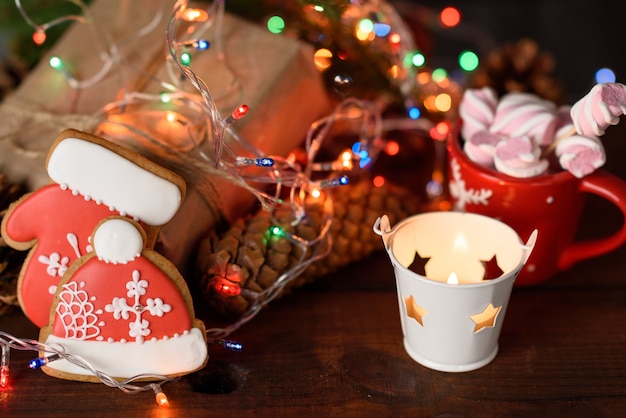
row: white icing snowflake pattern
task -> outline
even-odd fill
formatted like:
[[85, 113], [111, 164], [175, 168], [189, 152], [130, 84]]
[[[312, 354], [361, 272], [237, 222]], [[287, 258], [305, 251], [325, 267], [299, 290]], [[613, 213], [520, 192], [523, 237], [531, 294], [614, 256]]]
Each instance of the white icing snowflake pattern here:
[[143, 343], [145, 337], [151, 334], [150, 326], [150, 322], [141, 316], [147, 311], [153, 316], [160, 317], [172, 310], [171, 305], [164, 303], [161, 298], [147, 298], [144, 305], [141, 304], [141, 297], [145, 295], [149, 284], [147, 280], [142, 279], [139, 271], [135, 269], [132, 273], [132, 280], [128, 281], [126, 285], [127, 290], [127, 297], [133, 299], [133, 305], [129, 306], [126, 298], [114, 297], [111, 303], [104, 306], [107, 312], [113, 313], [113, 317], [117, 320], [123, 319], [127, 320], [130, 319], [130, 314], [134, 313], [135, 317], [134, 321], [129, 324], [129, 335], [134, 338], [137, 343]]
[[[99, 319], [98, 315], [103, 312], [100, 310], [96, 310], [86, 291], [78, 288], [77, 282], [71, 282], [62, 286], [62, 289], [59, 294], [59, 300], [56, 309], [56, 314], [61, 321], [65, 332], [65, 338], [80, 340], [85, 340], [98, 337], [100, 333], [100, 326], [105, 324], [99, 323]], [[80, 288], [84, 287], [85, 283], [81, 281]]]
[[69, 257], [62, 257], [58, 252], [54, 252], [47, 256], [42, 254], [38, 257], [38, 261], [43, 264], [47, 265], [46, 272], [51, 276], [57, 276], [62, 277], [63, 275], [68, 269]]
[[[69, 257], [65, 256], [61, 256], [58, 252], [54, 252], [47, 256], [42, 254], [38, 257], [38, 261], [43, 264], [47, 265], [46, 272], [53, 277], [57, 276], [62, 277], [69, 267]], [[77, 259], [81, 257], [81, 255], [76, 234], [70, 232], [66, 234], [66, 239], [74, 251]], [[87, 252], [89, 252], [91, 246], [87, 245]]]
[[451, 165], [453, 178], [449, 183], [450, 194], [456, 199], [456, 201], [454, 209], [460, 211], [465, 210], [466, 203], [489, 205], [488, 201], [493, 194], [493, 190], [482, 188], [478, 190], [471, 189], [467, 190], [465, 181], [462, 177], [460, 171], [460, 166], [456, 158], [452, 158], [450, 163]]

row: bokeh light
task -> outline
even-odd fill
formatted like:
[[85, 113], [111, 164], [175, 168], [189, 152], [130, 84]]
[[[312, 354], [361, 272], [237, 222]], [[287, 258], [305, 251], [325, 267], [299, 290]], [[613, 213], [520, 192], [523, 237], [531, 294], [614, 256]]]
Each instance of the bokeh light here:
[[435, 97], [435, 106], [438, 111], [442, 112], [446, 112], [450, 110], [452, 106], [452, 99], [450, 95], [446, 93], [441, 93]]
[[461, 68], [465, 71], [469, 72], [474, 71], [478, 67], [479, 63], [479, 59], [475, 52], [469, 51], [464, 51], [459, 55], [459, 59], [458, 61]]
[[355, 35], [358, 40], [363, 41], [370, 41], [374, 39], [376, 35], [374, 31], [374, 24], [369, 18], [360, 20], [355, 29]]
[[445, 27], [453, 27], [459, 24], [461, 19], [461, 15], [458, 9], [454, 7], [446, 7], [441, 11], [440, 16], [440, 20], [441, 24]]
[[616, 76], [614, 72], [610, 69], [608, 68], [601, 68], [595, 73], [595, 77], [596, 83], [614, 83], [616, 80]]
[[325, 48], [322, 48], [317, 50], [314, 54], [314, 61], [315, 65], [318, 70], [324, 70], [330, 67], [332, 63], [332, 59], [333, 55], [331, 51]]
[[432, 80], [437, 83], [441, 82], [442, 81], [446, 78], [447, 78], [447, 72], [446, 70], [441, 68], [436, 68], [438, 69], [433, 70], [431, 76]]
[[408, 110], [408, 114], [410, 118], [414, 120], [419, 118], [421, 115], [420, 109], [416, 107], [412, 107]]
[[275, 34], [279, 34], [283, 32], [285, 28], [285, 22], [283, 18], [279, 16], [275, 15], [275, 16], [270, 17], [267, 22], [267, 27], [270, 32]]
[[385, 147], [385, 153], [390, 156], [393, 156], [398, 154], [400, 149], [398, 142], [392, 140], [392, 141], [387, 142], [386, 146]]
[[382, 187], [385, 183], [385, 178], [382, 176], [378, 175], [373, 178], [373, 183], [375, 187]]

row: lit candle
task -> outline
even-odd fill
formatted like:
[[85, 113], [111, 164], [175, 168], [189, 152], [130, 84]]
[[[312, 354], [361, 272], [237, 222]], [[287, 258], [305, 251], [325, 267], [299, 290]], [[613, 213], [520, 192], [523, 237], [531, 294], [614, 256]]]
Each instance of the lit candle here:
[[[402, 221], [391, 229], [388, 218], [384, 216], [378, 219], [374, 228], [375, 232], [381, 235], [395, 272], [402, 330], [404, 335], [404, 346], [408, 354], [419, 363], [436, 370], [456, 372], [472, 370], [488, 364], [496, 355], [498, 348], [497, 342], [514, 280], [530, 255], [537, 236], [536, 230], [524, 245], [513, 229], [499, 221], [482, 215], [454, 212], [432, 212], [413, 216]], [[502, 273], [499, 277], [485, 279], [486, 270], [485, 265], [494, 259]], [[409, 269], [417, 255], [425, 262], [423, 275]]]

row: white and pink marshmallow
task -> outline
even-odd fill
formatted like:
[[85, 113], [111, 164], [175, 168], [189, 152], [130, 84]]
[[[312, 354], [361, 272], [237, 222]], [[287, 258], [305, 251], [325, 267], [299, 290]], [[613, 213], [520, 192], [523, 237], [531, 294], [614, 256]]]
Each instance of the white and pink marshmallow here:
[[562, 106], [558, 111], [559, 121], [557, 128], [554, 151], [559, 161], [560, 166], [571, 173], [576, 177], [581, 178], [591, 173], [606, 163], [606, 157], [603, 145], [598, 137], [591, 135], [572, 134], [574, 126], [569, 106]]
[[571, 116], [578, 134], [588, 136], [602, 136], [609, 125], [615, 125], [619, 122], [619, 118], [626, 113], [626, 86], [619, 83], [604, 83], [597, 84], [582, 98], [573, 105], [571, 109]]

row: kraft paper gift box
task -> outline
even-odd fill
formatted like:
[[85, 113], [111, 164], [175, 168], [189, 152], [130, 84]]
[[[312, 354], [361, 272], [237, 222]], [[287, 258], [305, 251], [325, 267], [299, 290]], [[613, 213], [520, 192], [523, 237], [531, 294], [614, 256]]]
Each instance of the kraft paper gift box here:
[[[123, 134], [118, 137], [107, 137], [120, 132], [110, 131], [99, 112], [107, 105], [118, 100], [128, 91], [159, 92], [156, 83], [147, 81], [145, 72], [169, 83], [165, 54], [167, 24], [174, 2], [166, 2], [161, 11], [164, 15], [156, 27], [147, 36], [135, 37], [134, 31], [151, 20], [159, 11], [145, 2], [97, 0], [89, 8], [98, 26], [118, 44], [122, 62], [101, 81], [87, 88], [76, 90], [69, 86], [63, 74], [51, 68], [48, 62], [50, 56], [60, 56], [71, 71], [88, 76], [98, 72], [103, 63], [94, 44], [95, 40], [85, 25], [73, 24], [15, 92], [0, 104], [0, 169], [13, 181], [25, 181], [31, 190], [47, 183], [45, 159], [48, 147], [62, 130], [71, 128], [92, 132], [140, 151], [150, 158], [153, 154], [130, 135]], [[302, 42], [270, 33], [260, 26], [226, 13], [223, 22], [223, 51], [238, 83], [237, 93], [215, 101], [222, 118], [226, 118], [237, 104], [247, 104], [251, 111], [232, 126], [239, 135], [265, 155], [286, 155], [302, 142], [312, 122], [329, 112], [330, 105], [321, 76], [313, 65], [313, 49]], [[185, 267], [200, 238], [219, 223], [231, 221], [250, 211], [257, 201], [253, 194], [220, 177], [198, 173], [167, 156], [154, 155], [159, 162], [180, 174], [188, 181], [188, 194], [179, 213], [160, 233], [161, 251], [181, 268]], [[192, 70], [210, 86], [223, 86], [222, 77], [232, 77], [223, 71], [211, 71], [219, 64], [211, 63], [212, 55], [198, 55]], [[193, 88], [187, 85], [185, 91], [194, 92]]]

